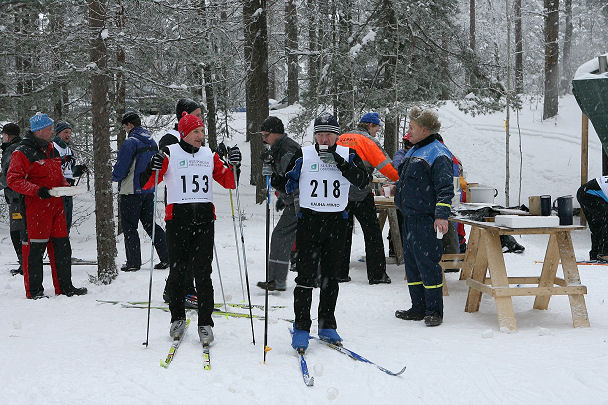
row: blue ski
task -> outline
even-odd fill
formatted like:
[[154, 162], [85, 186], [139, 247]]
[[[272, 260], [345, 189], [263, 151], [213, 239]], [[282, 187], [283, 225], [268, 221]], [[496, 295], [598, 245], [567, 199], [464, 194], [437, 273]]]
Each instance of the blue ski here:
[[311, 339], [314, 339], [339, 352], [346, 355], [355, 360], [373, 365], [385, 373], [392, 376], [397, 376], [402, 374], [406, 369], [404, 366], [399, 372], [393, 372], [369, 360], [347, 348], [341, 345], [336, 345], [321, 339], [319, 337], [310, 335]]
[[[304, 351], [297, 351], [297, 352], [299, 359], [300, 367], [303, 378], [305, 384], [310, 387], [314, 385], [314, 377], [310, 376], [308, 369], [306, 360], [304, 356]], [[291, 334], [293, 335], [293, 330], [290, 328], [288, 328]]]

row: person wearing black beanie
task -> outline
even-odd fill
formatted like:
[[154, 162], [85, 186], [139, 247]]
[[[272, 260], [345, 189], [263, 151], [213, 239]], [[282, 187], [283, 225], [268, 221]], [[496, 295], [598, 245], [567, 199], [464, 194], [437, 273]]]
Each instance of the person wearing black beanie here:
[[[182, 98], [177, 101], [176, 108], [176, 115], [178, 123], [182, 116], [183, 112], [193, 115], [197, 117], [204, 122], [204, 118], [202, 112], [201, 106], [195, 101], [191, 99], [187, 98]], [[178, 125], [176, 122], [174, 129], [170, 130], [160, 139], [159, 144], [159, 149], [179, 142], [180, 138], [178, 130]]]

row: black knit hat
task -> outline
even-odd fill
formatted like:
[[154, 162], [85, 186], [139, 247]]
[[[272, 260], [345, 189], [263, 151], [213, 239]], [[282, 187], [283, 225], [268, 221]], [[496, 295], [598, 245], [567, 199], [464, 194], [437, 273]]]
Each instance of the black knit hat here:
[[260, 131], [263, 132], [282, 134], [284, 133], [284, 126], [282, 121], [278, 118], [274, 116], [268, 116], [264, 121], [261, 126]]
[[317, 117], [314, 122], [314, 133], [323, 132], [327, 132], [334, 133], [340, 135], [340, 130], [338, 122], [334, 116], [326, 112]]
[[182, 114], [184, 111], [189, 114], [190, 114], [195, 110], [199, 108], [201, 108], [199, 104], [193, 100], [188, 98], [183, 98], [178, 100], [176, 107], [176, 116], [178, 120], [178, 121], [182, 118]]
[[[121, 124], [126, 125], [124, 124], [133, 123], [133, 125], [137, 126], [141, 124], [141, 120], [136, 110], [130, 108], [126, 110], [126, 111], [123, 115], [121, 120]], [[140, 123], [138, 124], [136, 125], [136, 123]]]
[[56, 136], [61, 132], [66, 129], [72, 129], [71, 125], [65, 121], [60, 120], [55, 123], [55, 136]]
[[2, 128], [1, 132], [6, 134], [10, 136], [19, 136], [20, 132], [20, 128], [17, 124], [13, 123], [6, 123]]

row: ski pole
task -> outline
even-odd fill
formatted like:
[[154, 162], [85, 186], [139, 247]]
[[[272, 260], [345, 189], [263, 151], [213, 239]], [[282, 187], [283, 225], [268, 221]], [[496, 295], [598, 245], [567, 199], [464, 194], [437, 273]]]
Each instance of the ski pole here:
[[245, 296], [243, 282], [243, 278], [241, 266], [241, 261], [240, 256], [238, 239], [237, 232], [233, 201], [232, 190], [229, 190], [232, 217], [234, 234], [235, 238], [235, 243], [238, 263], [239, 267], [239, 271], [241, 284], [242, 294], [242, 299], [245, 303]]
[[241, 212], [240, 205], [240, 201], [238, 181], [236, 170], [236, 168], [232, 165], [235, 183], [235, 189], [237, 204], [237, 215], [238, 215], [242, 249], [243, 253], [243, 261], [247, 291], [248, 303], [250, 316], [252, 335], [252, 341], [255, 346], [255, 338], [253, 322], [252, 308], [250, 294], [250, 287], [249, 283], [247, 266], [246, 253]]
[[146, 341], [141, 343], [147, 347], [148, 347], [149, 339], [150, 315], [151, 305], [151, 295], [153, 274], [154, 250], [155, 229], [156, 225], [156, 215], [157, 193], [157, 187], [158, 183], [159, 171], [157, 170], [155, 171], [154, 192], [153, 214], [152, 229], [151, 254], [150, 265], [149, 288], [148, 302], [147, 317], [147, 322]]
[[266, 356], [267, 352], [271, 350], [268, 344], [268, 303], [269, 263], [269, 249], [270, 227], [270, 205], [271, 195], [270, 176], [266, 175], [267, 198], [266, 217], [266, 247], [265, 251], [266, 255], [265, 268], [265, 277], [266, 281], [265, 296], [265, 318], [264, 341], [264, 365], [266, 361]]
[[[215, 255], [216, 262], [216, 266], [220, 283], [221, 290], [223, 302], [224, 304], [224, 312], [227, 313], [227, 306], [224, 292], [219, 263], [215, 242], [213, 242], [214, 255]], [[228, 318], [228, 315], [226, 315], [226, 318]]]

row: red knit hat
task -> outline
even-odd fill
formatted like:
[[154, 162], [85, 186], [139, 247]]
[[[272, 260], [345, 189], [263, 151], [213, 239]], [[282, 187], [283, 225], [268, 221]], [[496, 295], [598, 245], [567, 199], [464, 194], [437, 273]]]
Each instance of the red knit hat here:
[[191, 131], [199, 127], [204, 127], [203, 122], [197, 117], [191, 114], [188, 114], [184, 111], [180, 120], [178, 124], [178, 131], [181, 138], [185, 138]]

